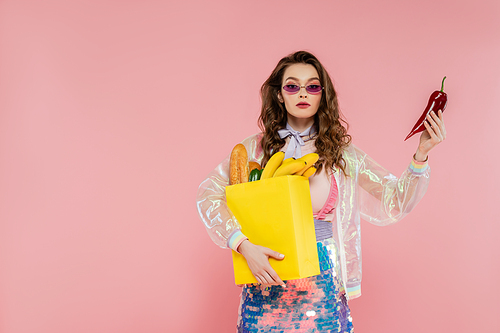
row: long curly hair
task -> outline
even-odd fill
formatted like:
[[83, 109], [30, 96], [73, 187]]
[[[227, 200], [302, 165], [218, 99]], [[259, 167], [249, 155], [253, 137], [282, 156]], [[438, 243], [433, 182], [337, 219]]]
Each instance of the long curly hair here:
[[318, 174], [324, 167], [332, 169], [335, 164], [347, 176], [342, 151], [351, 143], [351, 136], [347, 134], [348, 124], [342, 117], [338, 104], [337, 95], [330, 77], [326, 70], [314, 55], [305, 51], [298, 51], [285, 57], [280, 60], [268, 79], [264, 83], [261, 88], [262, 109], [258, 121], [259, 126], [263, 133], [261, 144], [264, 154], [262, 162], [263, 167], [274, 152], [279, 151], [285, 144], [285, 140], [280, 138], [278, 131], [286, 127], [287, 119], [287, 112], [284, 104], [279, 101], [278, 94], [281, 90], [284, 73], [288, 66], [299, 63], [313, 65], [318, 73], [320, 82], [324, 88], [318, 110], [315, 116], [313, 125], [316, 131], [316, 151], [320, 157], [316, 165]]

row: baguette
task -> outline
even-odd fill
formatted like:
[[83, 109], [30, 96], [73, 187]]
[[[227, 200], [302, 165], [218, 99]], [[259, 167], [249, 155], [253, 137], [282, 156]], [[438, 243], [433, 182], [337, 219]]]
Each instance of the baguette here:
[[238, 184], [248, 182], [249, 177], [248, 162], [248, 155], [245, 146], [242, 144], [237, 144], [233, 149], [231, 153], [230, 160], [230, 175], [229, 179], [230, 185]]

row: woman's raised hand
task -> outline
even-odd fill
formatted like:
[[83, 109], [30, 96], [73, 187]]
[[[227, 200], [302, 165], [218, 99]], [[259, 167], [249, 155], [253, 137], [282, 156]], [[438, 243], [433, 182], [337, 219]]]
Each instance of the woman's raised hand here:
[[432, 111], [427, 117], [426, 121], [424, 121], [425, 131], [423, 131], [420, 137], [420, 141], [415, 158], [419, 161], [424, 161], [427, 157], [429, 151], [441, 142], [446, 138], [446, 131], [443, 118], [443, 114], [441, 110], [439, 110], [437, 115]]
[[237, 249], [245, 258], [252, 273], [259, 283], [264, 286], [273, 285], [281, 285], [282, 287], [286, 287], [285, 283], [283, 282], [275, 271], [271, 266], [269, 262], [269, 257], [279, 260], [283, 260], [284, 255], [265, 247], [254, 244], [247, 240], [244, 240]]

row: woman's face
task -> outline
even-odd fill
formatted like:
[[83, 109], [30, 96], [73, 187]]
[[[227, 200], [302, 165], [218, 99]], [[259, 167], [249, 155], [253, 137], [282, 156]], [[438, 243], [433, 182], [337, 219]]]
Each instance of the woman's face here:
[[[298, 63], [289, 66], [284, 73], [282, 83], [282, 87], [278, 96], [281, 103], [284, 103], [288, 114], [288, 121], [293, 128], [300, 131], [304, 130], [311, 126], [314, 122], [314, 116], [317, 112], [320, 104], [322, 93], [321, 89], [318, 93], [310, 93], [304, 88], [311, 85], [321, 86], [319, 76], [314, 66], [307, 64]], [[287, 92], [283, 87], [288, 85], [301, 87], [299, 91], [295, 93]]]

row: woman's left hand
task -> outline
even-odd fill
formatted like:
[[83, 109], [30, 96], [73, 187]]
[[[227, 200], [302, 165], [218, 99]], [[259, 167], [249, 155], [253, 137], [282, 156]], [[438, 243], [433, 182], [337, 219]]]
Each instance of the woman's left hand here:
[[426, 161], [429, 151], [441, 142], [446, 138], [446, 131], [443, 118], [443, 114], [441, 110], [438, 110], [438, 116], [433, 111], [427, 116], [427, 120], [423, 122], [426, 130], [422, 132], [420, 138], [420, 142], [414, 158], [418, 161]]

